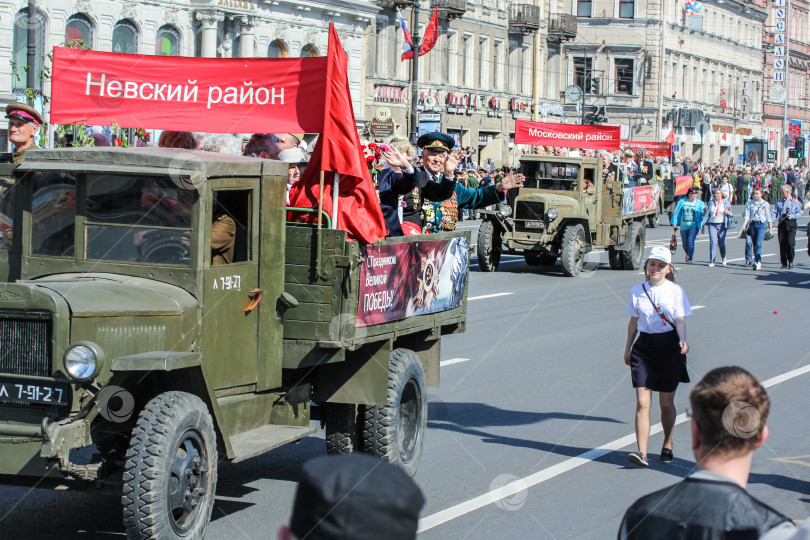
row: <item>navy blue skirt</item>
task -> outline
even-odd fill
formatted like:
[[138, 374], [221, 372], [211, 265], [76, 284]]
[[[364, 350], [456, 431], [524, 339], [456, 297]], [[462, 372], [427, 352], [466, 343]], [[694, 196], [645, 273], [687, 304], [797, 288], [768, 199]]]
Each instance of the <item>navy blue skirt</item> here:
[[665, 333], [653, 334], [641, 332], [632, 347], [630, 364], [633, 388], [643, 387], [658, 392], [674, 392], [680, 382], [690, 382], [686, 365], [686, 356], [680, 353], [679, 339], [676, 330]]

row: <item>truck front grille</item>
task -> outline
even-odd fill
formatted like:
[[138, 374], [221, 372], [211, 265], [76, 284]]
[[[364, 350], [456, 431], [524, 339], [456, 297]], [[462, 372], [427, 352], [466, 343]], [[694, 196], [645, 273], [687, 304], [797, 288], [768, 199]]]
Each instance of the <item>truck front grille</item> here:
[[516, 205], [515, 220], [536, 220], [543, 221], [544, 217], [544, 204], [540, 202], [528, 202], [518, 201]]
[[51, 320], [37, 320], [0, 318], [0, 373], [18, 375], [46, 377], [51, 375], [50, 364], [50, 348]]

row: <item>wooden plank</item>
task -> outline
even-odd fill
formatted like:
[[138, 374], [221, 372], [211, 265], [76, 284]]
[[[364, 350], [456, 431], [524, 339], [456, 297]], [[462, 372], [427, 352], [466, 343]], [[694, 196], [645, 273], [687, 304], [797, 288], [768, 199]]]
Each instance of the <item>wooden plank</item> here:
[[284, 317], [285, 325], [287, 321], [302, 321], [325, 322], [330, 322], [334, 316], [330, 304], [306, 303], [301, 303], [297, 306], [289, 309], [285, 312]]
[[[335, 299], [335, 286], [294, 283], [290, 283], [285, 285], [285, 291], [294, 296], [300, 302], [306, 303], [329, 304], [333, 304]], [[337, 288], [338, 297], [340, 292]]]
[[284, 326], [284, 339], [291, 340], [302, 340], [325, 341], [330, 340], [329, 327], [329, 322], [318, 322], [290, 320], [285, 319]]
[[[289, 264], [313, 266], [315, 265], [317, 253], [315, 249], [310, 247], [287, 246], [285, 253], [285, 264]], [[336, 254], [335, 250], [331, 248], [324, 248], [322, 252], [322, 259], [325, 261], [331, 256]]]

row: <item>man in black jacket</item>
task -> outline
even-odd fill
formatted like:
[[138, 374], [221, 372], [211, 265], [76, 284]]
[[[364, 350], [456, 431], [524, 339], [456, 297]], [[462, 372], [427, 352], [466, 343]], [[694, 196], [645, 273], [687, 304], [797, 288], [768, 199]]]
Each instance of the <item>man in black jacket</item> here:
[[795, 527], [787, 517], [751, 496], [746, 490], [754, 451], [768, 439], [769, 430], [766, 424], [770, 404], [765, 388], [749, 373], [740, 367], [721, 367], [708, 372], [690, 393], [692, 446], [698, 470], [679, 483], [638, 499], [626, 512], [618, 534], [619, 540], [700, 538], [723, 540], [737, 532], [736, 538], [758, 538], [766, 532], [779, 528], [788, 532]]
[[[456, 169], [461, 157], [461, 148], [454, 148], [455, 142], [453, 138], [445, 133], [432, 132], [424, 134], [418, 138], [417, 145], [422, 149], [421, 162], [415, 169], [416, 177], [416, 184], [411, 190], [403, 195], [402, 229], [405, 235], [421, 234], [424, 223], [423, 200], [427, 199], [434, 202], [440, 202], [452, 197], [457, 180], [461, 179], [461, 172]], [[406, 175], [411, 171], [402, 171]]]

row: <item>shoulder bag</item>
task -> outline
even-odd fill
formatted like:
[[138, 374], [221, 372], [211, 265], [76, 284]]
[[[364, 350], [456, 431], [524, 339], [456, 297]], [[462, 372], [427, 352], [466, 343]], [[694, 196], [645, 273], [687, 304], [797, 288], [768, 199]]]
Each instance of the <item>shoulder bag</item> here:
[[645, 284], [642, 284], [643, 289], [647, 297], [654, 309], [661, 319], [665, 322], [674, 330], [676, 329], [675, 325], [667, 318], [662, 309], [658, 305], [654, 303], [647, 289]]

